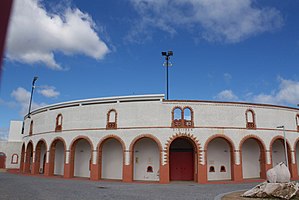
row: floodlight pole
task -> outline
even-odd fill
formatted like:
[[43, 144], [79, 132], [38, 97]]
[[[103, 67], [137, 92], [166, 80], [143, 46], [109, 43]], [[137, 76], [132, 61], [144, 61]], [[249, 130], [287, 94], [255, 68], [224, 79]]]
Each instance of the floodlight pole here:
[[[32, 84], [31, 93], [29, 105], [27, 117], [30, 118], [30, 114], [32, 101], [34, 89], [35, 87], [35, 83], [38, 78], [36, 75], [33, 79]], [[24, 132], [24, 126], [25, 118], [24, 116], [22, 127], [22, 135]]]
[[169, 85], [168, 70], [170, 69], [168, 69], [170, 65], [169, 66], [169, 62], [170, 56], [173, 56], [173, 51], [170, 51], [166, 52], [162, 52], [162, 56], [165, 56], [166, 62], [166, 97], [167, 101], [169, 98]]
[[286, 138], [285, 131], [285, 126], [283, 125], [281, 126], [276, 127], [278, 128], [282, 128], [283, 130], [284, 143], [285, 153], [285, 158], [286, 166], [289, 167], [288, 159], [287, 146]]

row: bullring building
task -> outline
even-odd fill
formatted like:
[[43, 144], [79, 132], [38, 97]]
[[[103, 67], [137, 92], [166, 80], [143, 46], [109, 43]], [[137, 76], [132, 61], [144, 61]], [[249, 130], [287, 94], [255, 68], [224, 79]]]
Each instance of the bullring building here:
[[[13, 147], [14, 151], [6, 155], [7, 148], [1, 149], [1, 157], [5, 157], [4, 168], [20, 168], [20, 173], [43, 174], [47, 176], [60, 176], [65, 178], [84, 177], [94, 180], [119, 180], [124, 182], [143, 181], [155, 181], [161, 183], [168, 183], [172, 181], [192, 181], [200, 183], [207, 183], [215, 181], [226, 181], [241, 182], [250, 179], [265, 179], [267, 170], [281, 161], [288, 163], [292, 178], [297, 180], [299, 167], [299, 112], [297, 108], [273, 105], [236, 102], [227, 102], [184, 100], [165, 100], [163, 95], [139, 95], [104, 98], [86, 99], [49, 105], [35, 110], [28, 116], [24, 117], [24, 133], [21, 134], [21, 122], [12, 130], [22, 138]], [[286, 141], [287, 152], [285, 152], [284, 137]], [[10, 165], [13, 158], [15, 165]], [[284, 129], [276, 128], [284, 125]]]

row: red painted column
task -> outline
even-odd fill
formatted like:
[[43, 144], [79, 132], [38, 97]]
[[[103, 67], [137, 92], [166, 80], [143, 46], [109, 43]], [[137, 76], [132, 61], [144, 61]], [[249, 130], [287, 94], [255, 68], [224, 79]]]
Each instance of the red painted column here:
[[99, 180], [99, 168], [98, 164], [91, 164], [90, 173], [90, 180], [95, 180], [93, 181]]
[[123, 165], [123, 182], [132, 182], [133, 180], [133, 168], [132, 164], [128, 164], [130, 165]]
[[49, 168], [50, 164], [49, 163], [45, 163], [44, 175], [46, 176], [50, 176], [50, 166]]
[[293, 179], [297, 179], [298, 177], [297, 164], [295, 164], [291, 163], [290, 166], [290, 171], [292, 180]]
[[169, 165], [167, 164], [163, 165], [160, 165], [160, 178], [159, 183], [164, 184], [166, 184], [170, 182], [169, 179]]
[[233, 181], [239, 182], [243, 181], [242, 170], [242, 165], [240, 164], [238, 165], [234, 164], [232, 165], [233, 171], [232, 169], [233, 174], [232, 177]]
[[62, 177], [67, 178], [72, 178], [73, 176], [72, 170], [71, 169], [71, 165], [68, 163], [67, 165], [65, 162], [64, 167], [64, 176]]
[[207, 175], [207, 165], [203, 165], [199, 164], [198, 167], [198, 181], [197, 179], [198, 183], [199, 183], [203, 184], [208, 182]]
[[38, 161], [39, 157], [36, 153], [36, 151], [33, 151], [33, 159], [34, 157], [32, 165], [31, 174], [34, 174], [32, 175], [37, 174], [38, 174], [39, 170], [39, 162]]

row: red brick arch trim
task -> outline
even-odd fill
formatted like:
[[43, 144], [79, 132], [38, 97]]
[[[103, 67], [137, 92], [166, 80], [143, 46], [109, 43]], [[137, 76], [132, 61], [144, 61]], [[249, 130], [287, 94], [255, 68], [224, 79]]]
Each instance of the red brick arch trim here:
[[[272, 153], [272, 146], [275, 141], [280, 139], [283, 140], [284, 140], [284, 137], [282, 136], [276, 136], [273, 138], [272, 139], [270, 143], [270, 150]], [[286, 139], [287, 147], [289, 151], [291, 150], [291, 146], [288, 140], [289, 139]]]
[[175, 139], [180, 138], [185, 138], [191, 141], [194, 146], [196, 152], [198, 156], [197, 163], [198, 161], [198, 165], [199, 164], [202, 158], [201, 151], [200, 152], [201, 147], [198, 139], [192, 134], [188, 133], [177, 133], [173, 135], [167, 140], [167, 143], [165, 143], [165, 148], [164, 152], [165, 152], [164, 160], [166, 164], [169, 163], [169, 153], [171, 144]]
[[54, 174], [54, 169], [55, 165], [54, 167], [55, 161], [55, 147], [57, 143], [57, 142], [61, 141], [63, 143], [64, 147], [64, 164], [66, 160], [66, 153], [65, 153], [67, 145], [66, 144], [65, 140], [61, 137], [56, 137], [51, 141], [50, 145], [51, 143], [49, 151], [50, 152], [49, 155], [49, 170], [48, 174], [51, 176], [55, 175]]
[[[12, 153], [11, 160], [11, 164], [18, 164], [19, 160], [19, 155], [15, 153], [13, 155]], [[16, 158], [16, 159], [13, 158], [17, 157]]]
[[[277, 140], [284, 140], [284, 137], [282, 136], [276, 136], [273, 138], [272, 139], [270, 143], [270, 158], [272, 165], [273, 165], [272, 157], [272, 153], [273, 149], [272, 147], [274, 142]], [[287, 147], [287, 151], [288, 157], [289, 167], [291, 167], [292, 160], [291, 151], [291, 147], [289, 142], [286, 138]], [[273, 167], [275, 166], [271, 166]]]
[[162, 152], [163, 150], [160, 140], [156, 137], [150, 134], [144, 134], [140, 135], [134, 138], [130, 144], [129, 150], [130, 152], [130, 162], [131, 164], [133, 160], [132, 158], [135, 144], [140, 140], [144, 138], [148, 138], [153, 140], [158, 146], [160, 153], [160, 165], [162, 165]]
[[206, 142], [205, 141], [204, 150], [207, 151], [208, 144], [213, 140], [217, 138], [221, 138], [227, 141], [229, 145], [230, 146], [232, 151], [234, 152], [236, 150], [235, 147], [234, 142], [228, 137], [222, 134], [216, 134], [208, 138]]
[[67, 146], [65, 140], [61, 137], [56, 137], [51, 141], [50, 145], [51, 143], [50, 148], [51, 151], [51, 148], [55, 146], [58, 141], [61, 141], [64, 145], [64, 147], [65, 151]]
[[111, 134], [112, 135], [107, 135], [100, 140], [97, 146], [97, 150], [100, 151], [101, 151], [103, 146], [106, 141], [110, 139], [114, 139], [118, 141], [122, 146], [123, 152], [126, 148], [126, 146], [124, 142], [119, 136]]
[[39, 145], [41, 145], [43, 142], [45, 144], [46, 150], [47, 151], [48, 150], [48, 146], [45, 140], [44, 139], [40, 139], [37, 143], [35, 149], [37, 149]]
[[34, 149], [34, 144], [32, 140], [31, 140], [27, 143], [26, 148], [26, 153], [27, 151], [28, 147], [31, 143], [32, 147], [32, 152]]
[[295, 151], [296, 151], [296, 147], [297, 147], [299, 141], [299, 137], [295, 140], [293, 148], [294, 150]]
[[118, 136], [111, 134], [112, 135], [107, 135], [100, 140], [97, 146], [97, 150], [98, 154], [97, 159], [97, 163], [101, 163], [100, 162], [102, 158], [102, 152], [101, 154], [103, 146], [107, 140], [112, 139], [114, 139], [120, 143], [122, 147], [123, 155], [123, 163], [125, 163], [125, 154], [126, 146], [123, 140]]
[[75, 145], [77, 144], [79, 140], [84, 139], [88, 141], [91, 147], [91, 151], [95, 150], [94, 149], [94, 146], [90, 138], [86, 136], [78, 136], [74, 138], [71, 143], [69, 147], [69, 150], [73, 150], [74, 145]]
[[245, 141], [249, 139], [255, 139], [258, 143], [262, 151], [263, 149], [264, 151], [266, 150], [266, 146], [262, 139], [258, 136], [250, 134], [251, 135], [248, 135], [243, 138], [242, 139], [239, 144], [239, 149], [241, 152], [242, 148], [242, 147]]

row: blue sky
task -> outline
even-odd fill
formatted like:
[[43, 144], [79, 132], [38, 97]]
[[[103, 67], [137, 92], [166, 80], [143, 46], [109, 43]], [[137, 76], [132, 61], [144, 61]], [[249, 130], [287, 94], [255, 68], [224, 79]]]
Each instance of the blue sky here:
[[161, 51], [173, 50], [174, 56], [170, 58], [173, 65], [169, 70], [170, 92], [170, 99], [187, 99], [254, 102], [284, 105], [295, 107], [299, 102], [299, 1], [287, 0], [241, 0], [115, 0], [111, 1], [57, 0], [16, 0], [10, 24], [7, 40], [3, 71], [1, 79], [0, 114], [0, 138], [6, 138], [10, 120], [22, 120], [22, 116], [27, 113], [32, 79], [35, 75], [39, 77], [34, 95], [34, 108], [53, 103], [79, 99], [111, 96], [165, 93], [165, 74], [164, 59], [161, 55]]

